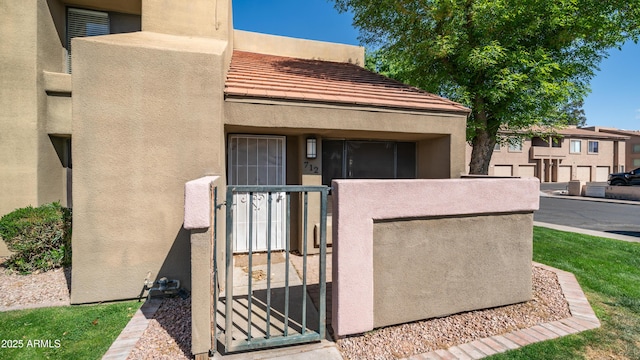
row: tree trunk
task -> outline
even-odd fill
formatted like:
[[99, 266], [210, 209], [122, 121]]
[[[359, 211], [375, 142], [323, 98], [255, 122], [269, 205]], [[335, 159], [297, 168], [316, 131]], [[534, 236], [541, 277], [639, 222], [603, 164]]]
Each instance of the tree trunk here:
[[475, 135], [472, 139], [472, 152], [469, 167], [469, 174], [480, 175], [488, 175], [489, 165], [496, 141], [497, 132], [500, 125], [498, 121], [489, 117], [484, 109], [484, 99], [476, 96], [471, 117], [474, 119], [472, 124], [476, 127], [475, 131]]
[[483, 129], [479, 129], [476, 131], [476, 135], [472, 140], [472, 144], [473, 148], [469, 165], [469, 174], [488, 175], [488, 171], [490, 162], [494, 147], [496, 143], [495, 137], [492, 137], [489, 132]]

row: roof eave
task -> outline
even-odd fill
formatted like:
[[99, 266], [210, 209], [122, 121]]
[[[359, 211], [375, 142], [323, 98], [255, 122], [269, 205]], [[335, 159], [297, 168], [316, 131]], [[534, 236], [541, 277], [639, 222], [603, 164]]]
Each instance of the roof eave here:
[[270, 104], [296, 106], [307, 106], [324, 107], [343, 108], [349, 110], [374, 110], [405, 113], [414, 113], [427, 114], [432, 113], [456, 115], [466, 117], [470, 114], [471, 110], [461, 106], [460, 109], [449, 109], [433, 108], [389, 106], [351, 102], [345, 102], [323, 101], [307, 99], [297, 99], [251, 96], [224, 93], [225, 101], [261, 104]]

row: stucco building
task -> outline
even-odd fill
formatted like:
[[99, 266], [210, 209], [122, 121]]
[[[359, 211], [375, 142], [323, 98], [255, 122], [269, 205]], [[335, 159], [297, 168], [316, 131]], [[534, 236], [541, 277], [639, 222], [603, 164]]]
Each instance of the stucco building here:
[[[557, 136], [526, 138], [503, 144], [497, 144], [494, 150], [489, 169], [489, 175], [502, 176], [537, 177], [543, 182], [566, 182], [573, 180], [600, 182], [607, 181], [608, 173], [620, 171], [625, 168], [626, 146], [629, 136], [621, 134], [603, 132], [592, 129], [570, 127], [557, 131]], [[471, 157], [471, 147], [467, 145], [467, 159]]]
[[625, 164], [624, 169], [618, 169], [621, 171], [629, 171], [640, 167], [640, 131], [636, 130], [626, 130], [604, 127], [589, 127], [586, 129], [591, 129], [603, 133], [607, 133], [627, 137], [629, 138], [625, 142]]
[[[230, 184], [276, 185], [293, 184], [312, 185], [327, 184], [334, 178], [456, 178], [465, 172], [465, 127], [468, 108], [364, 70], [364, 48], [282, 37], [233, 30], [231, 0], [6, 0], [0, 8], [0, 65], [2, 73], [0, 92], [0, 215], [19, 207], [57, 201], [73, 206], [73, 247], [72, 304], [137, 297], [146, 276], [177, 278], [189, 289], [191, 276], [189, 232], [183, 228], [184, 183], [206, 175], [220, 175]], [[293, 218], [291, 248], [297, 249], [300, 230]]]

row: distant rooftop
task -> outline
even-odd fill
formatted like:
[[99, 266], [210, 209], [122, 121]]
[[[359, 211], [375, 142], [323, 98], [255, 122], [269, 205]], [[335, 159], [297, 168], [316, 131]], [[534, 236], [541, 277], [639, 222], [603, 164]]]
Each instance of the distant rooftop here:
[[628, 137], [622, 134], [597, 131], [594, 131], [594, 129], [587, 129], [579, 128], [570, 127], [556, 131], [560, 134], [566, 137], [574, 137], [593, 138], [616, 139], [628, 139]]
[[233, 54], [230, 68], [225, 85], [225, 95], [229, 98], [238, 97], [340, 104], [345, 105], [442, 112], [467, 114], [471, 111], [460, 104], [388, 78], [372, 72], [354, 64], [315, 60], [309, 60], [261, 54], [236, 50]]
[[627, 130], [614, 128], [604, 127], [589, 127], [587, 128], [596, 129], [600, 132], [612, 133], [615, 134], [629, 136], [636, 136], [636, 137], [640, 136], [640, 131], [638, 130]]

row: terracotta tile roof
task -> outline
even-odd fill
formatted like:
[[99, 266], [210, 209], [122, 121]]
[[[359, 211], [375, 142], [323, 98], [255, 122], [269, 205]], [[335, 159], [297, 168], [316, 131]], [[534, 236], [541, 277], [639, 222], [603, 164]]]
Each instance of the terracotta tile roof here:
[[374, 73], [354, 64], [293, 58], [239, 51], [234, 51], [225, 86], [225, 94], [227, 98], [238, 97], [302, 101], [388, 108], [461, 113], [469, 113], [469, 109], [457, 103]]

